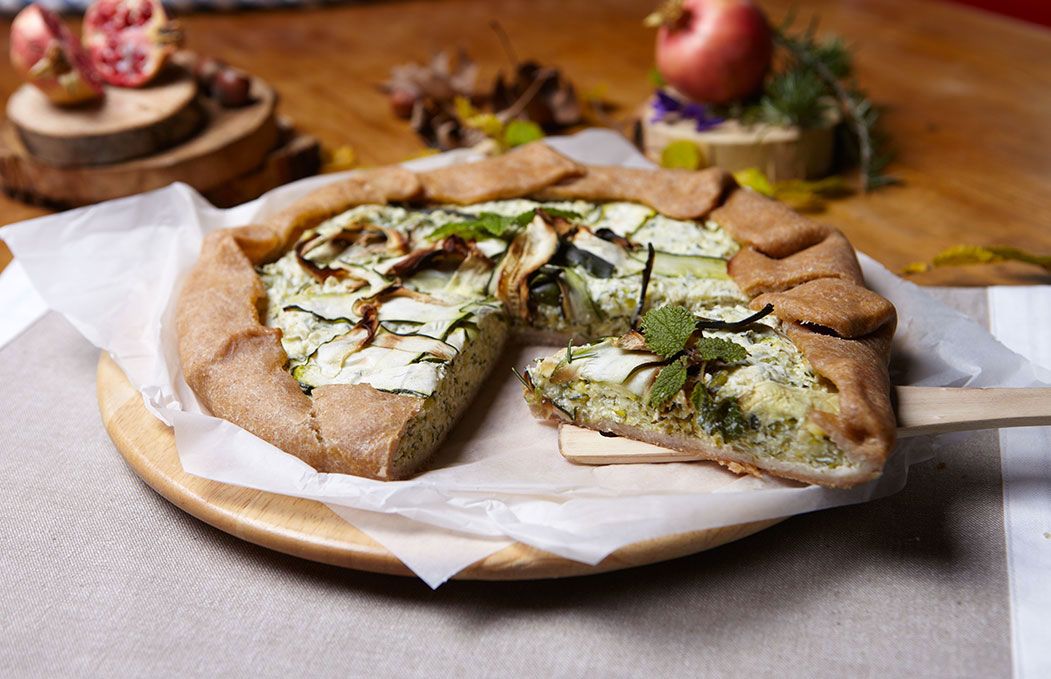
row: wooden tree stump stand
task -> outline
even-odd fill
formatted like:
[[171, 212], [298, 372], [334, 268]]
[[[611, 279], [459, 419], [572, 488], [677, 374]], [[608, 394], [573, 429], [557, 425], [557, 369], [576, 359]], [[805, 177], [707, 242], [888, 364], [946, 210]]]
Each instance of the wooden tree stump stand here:
[[160, 188], [174, 182], [184, 182], [225, 206], [243, 202], [283, 183], [316, 173], [320, 165], [320, 147], [314, 138], [296, 133], [287, 121], [280, 123], [275, 113], [277, 97], [273, 89], [260, 78], [252, 78], [250, 104], [236, 108], [223, 108], [213, 99], [200, 95], [185, 58], [174, 64], [160, 83], [138, 90], [108, 88], [104, 102], [84, 108], [63, 109], [50, 105], [36, 89], [25, 85], [8, 101], [8, 119], [0, 127], [0, 189], [28, 201], [64, 207], [80, 206]]
[[40, 161], [60, 167], [104, 165], [146, 156], [184, 141], [198, 130], [205, 121], [204, 112], [197, 101], [197, 83], [191, 74], [182, 68], [173, 67], [166, 70], [159, 82], [140, 89], [108, 87], [104, 98], [99, 102], [74, 108], [62, 108], [52, 105], [40, 90], [28, 84], [20, 87], [8, 100], [7, 117], [27, 152]]
[[651, 104], [647, 103], [640, 112], [641, 145], [646, 156], [659, 163], [663, 149], [675, 140], [692, 142], [700, 152], [702, 167], [719, 166], [731, 172], [758, 167], [772, 181], [821, 178], [831, 174], [835, 148], [835, 128], [840, 119], [838, 114], [830, 115], [823, 126], [812, 128], [785, 127], [764, 124], [744, 125], [734, 120], [729, 120], [711, 129], [697, 132], [694, 120], [685, 120], [652, 122], [655, 112]]

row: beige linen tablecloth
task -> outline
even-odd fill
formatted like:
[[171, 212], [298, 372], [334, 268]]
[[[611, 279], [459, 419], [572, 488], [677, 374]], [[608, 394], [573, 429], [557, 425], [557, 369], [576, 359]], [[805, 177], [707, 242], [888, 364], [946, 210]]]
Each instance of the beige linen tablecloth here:
[[[433, 592], [418, 580], [360, 573], [298, 560], [238, 540], [185, 515], [142, 483], [125, 464], [100, 425], [93, 380], [98, 353], [61, 318], [52, 313], [0, 352], [0, 676], [392, 676], [807, 676], [1006, 676], [1010, 674], [1009, 619], [999, 455], [995, 433], [980, 432], [933, 460], [914, 467], [906, 490], [884, 500], [796, 517], [744, 540], [698, 555], [639, 569], [572, 580], [511, 583], [452, 582]], [[984, 321], [984, 290], [937, 291], [939, 297]]]

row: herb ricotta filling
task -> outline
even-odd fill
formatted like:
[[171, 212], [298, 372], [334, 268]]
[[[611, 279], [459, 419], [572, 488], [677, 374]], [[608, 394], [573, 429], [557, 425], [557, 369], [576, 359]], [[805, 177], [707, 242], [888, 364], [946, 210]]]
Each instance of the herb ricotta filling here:
[[480, 330], [509, 322], [571, 337], [607, 339], [566, 349], [533, 365], [528, 372], [535, 390], [532, 398], [549, 402], [572, 419], [623, 423], [674, 435], [696, 437], [739, 450], [835, 467], [845, 463], [842, 454], [806, 416], [813, 409], [837, 412], [839, 399], [815, 373], [773, 316], [766, 316], [740, 330], [705, 329], [702, 336], [732, 342], [745, 351], [740, 360], [711, 362], [682, 371], [686, 385], [656, 406], [651, 395], [661, 370], [675, 361], [642, 348], [623, 349], [613, 337], [630, 331], [646, 278], [645, 310], [676, 305], [699, 317], [732, 322], [749, 315], [748, 299], [727, 274], [727, 263], [739, 246], [717, 223], [669, 219], [638, 203], [612, 202], [503, 200], [472, 205], [417, 208], [393, 205], [363, 205], [347, 211], [306, 232], [290, 252], [258, 270], [267, 293], [266, 325], [280, 329], [291, 372], [306, 391], [321, 385], [367, 383], [380, 390], [426, 397], [433, 393], [467, 343], [503, 341], [503, 334]]

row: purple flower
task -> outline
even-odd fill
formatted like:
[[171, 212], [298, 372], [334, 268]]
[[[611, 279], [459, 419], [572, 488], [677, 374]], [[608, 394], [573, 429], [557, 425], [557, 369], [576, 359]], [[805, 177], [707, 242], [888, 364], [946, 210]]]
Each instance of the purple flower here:
[[667, 117], [676, 115], [682, 108], [682, 103], [677, 99], [668, 94], [662, 90], [655, 91], [655, 98], [653, 103], [654, 114], [650, 122], [659, 122], [664, 121]]
[[673, 122], [680, 120], [694, 120], [698, 132], [710, 129], [724, 122], [723, 118], [710, 113], [705, 105], [693, 102], [684, 102], [662, 90], [657, 90], [652, 104], [653, 108], [653, 114], [650, 122], [660, 122], [664, 121]]

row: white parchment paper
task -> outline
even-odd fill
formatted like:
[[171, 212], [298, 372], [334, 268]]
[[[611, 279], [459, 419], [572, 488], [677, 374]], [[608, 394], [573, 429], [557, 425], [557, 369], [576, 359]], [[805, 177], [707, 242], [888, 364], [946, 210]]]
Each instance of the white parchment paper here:
[[[613, 550], [636, 541], [680, 532], [777, 517], [859, 502], [896, 492], [905, 484], [908, 464], [930, 457], [935, 445], [951, 445], [952, 437], [910, 440], [900, 445], [880, 480], [845, 492], [732, 474], [713, 464], [628, 465], [600, 467], [574, 466], [558, 455], [555, 428], [533, 421], [509, 370], [551, 350], [545, 347], [514, 346], [498, 365], [464, 420], [454, 429], [431, 470], [409, 481], [382, 482], [339, 474], [323, 474], [234, 425], [204, 413], [182, 378], [176, 348], [174, 309], [179, 286], [194, 263], [204, 233], [252, 222], [340, 175], [330, 175], [282, 187], [253, 202], [228, 210], [217, 210], [187, 186], [178, 184], [153, 192], [16, 224], [0, 231], [37, 290], [51, 308], [63, 314], [92, 343], [111, 354], [142, 394], [148, 409], [174, 429], [181, 462], [187, 472], [217, 481], [321, 501], [392, 551], [432, 587], [472, 563], [516, 540], [585, 563], [597, 563]], [[1037, 380], [1030, 363], [1001, 345], [975, 323], [865, 257], [861, 258], [868, 284], [896, 304], [901, 321], [895, 343], [895, 381], [900, 384], [960, 386], [1028, 386]], [[648, 163], [624, 139], [610, 132], [590, 131], [549, 141], [554, 147], [582, 162], [644, 166]], [[416, 169], [472, 160], [469, 153], [455, 152], [410, 163]]]

